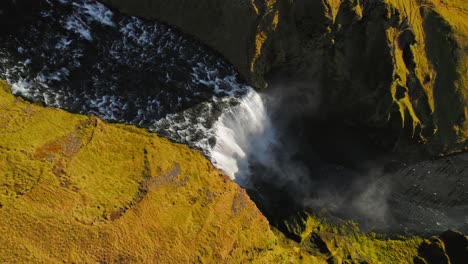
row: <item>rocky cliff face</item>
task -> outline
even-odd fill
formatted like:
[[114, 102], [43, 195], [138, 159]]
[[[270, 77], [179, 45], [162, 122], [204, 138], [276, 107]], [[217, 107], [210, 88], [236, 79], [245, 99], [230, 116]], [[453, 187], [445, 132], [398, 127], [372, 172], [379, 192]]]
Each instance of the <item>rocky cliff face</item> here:
[[[272, 229], [245, 192], [214, 168], [200, 153], [128, 125], [108, 124], [96, 118], [76, 115], [26, 102], [11, 95], [9, 86], [0, 81], [0, 237], [4, 238], [0, 246], [0, 262], [90, 263], [178, 262], [343, 263], [462, 263], [466, 258], [467, 236], [451, 231], [426, 240], [416, 237], [391, 239], [375, 234], [362, 234], [353, 223], [331, 224], [305, 212], [300, 212], [284, 220], [280, 226], [289, 238]], [[433, 1], [255, 1], [248, 2], [172, 1], [116, 2], [124, 10], [149, 17], [156, 17], [194, 34], [220, 51], [240, 69], [245, 78], [258, 87], [264, 87], [264, 74], [272, 85], [276, 85], [272, 75], [299, 80], [308, 90], [313, 90], [310, 80], [314, 80], [324, 98], [319, 109], [327, 117], [337, 117], [355, 125], [373, 129], [388, 129], [390, 135], [396, 135], [397, 147], [404, 152], [405, 139], [424, 143], [433, 154], [451, 153], [465, 148], [466, 86], [466, 35], [464, 29], [465, 4], [461, 2], [449, 5]], [[14, 14], [23, 15], [21, 1], [7, 1], [0, 4], [1, 23], [15, 26], [36, 13], [34, 8], [17, 21]], [[59, 1], [76, 6], [76, 1]], [[402, 126], [406, 134], [398, 137]], [[247, 34], [243, 26], [253, 28]], [[189, 25], [200, 32], [188, 30]], [[459, 119], [452, 118], [463, 111]]]
[[435, 155], [442, 155], [466, 150], [468, 146], [468, 121], [467, 26], [468, 7], [466, 1], [412, 0], [311, 0], [215, 1], [164, 1], [160, 0], [132, 1], [106, 0], [124, 12], [162, 20], [198, 37], [203, 41], [220, 52], [237, 67], [244, 77], [257, 87], [265, 87], [264, 77], [274, 86], [274, 77], [294, 74], [296, 80], [317, 83], [323, 97], [320, 110], [325, 115], [337, 117], [355, 125], [388, 131], [389, 142], [381, 143], [385, 147], [407, 152], [407, 143], [412, 143], [410, 152], [414, 152], [413, 143], [422, 145], [421, 151]]

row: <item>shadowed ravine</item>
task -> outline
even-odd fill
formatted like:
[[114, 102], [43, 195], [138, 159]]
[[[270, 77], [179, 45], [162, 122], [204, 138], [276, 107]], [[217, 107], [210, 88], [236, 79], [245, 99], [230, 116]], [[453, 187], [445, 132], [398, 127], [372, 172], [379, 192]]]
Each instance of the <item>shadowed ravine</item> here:
[[332, 221], [356, 220], [364, 230], [408, 234], [430, 234], [452, 228], [467, 232], [468, 188], [468, 153], [432, 160], [406, 161], [374, 146], [365, 131], [334, 120], [323, 121], [316, 118], [315, 107], [321, 98], [310, 90], [306, 93], [292, 85], [285, 87], [288, 93], [283, 93], [275, 85], [259, 93], [244, 83], [233, 68], [218, 55], [194, 39], [186, 36], [166, 25], [116, 13], [96, 1], [81, 0], [77, 1], [43, 1], [37, 16], [13, 32], [0, 36], [0, 77], [11, 84], [13, 93], [31, 101], [77, 113], [97, 116], [107, 121], [137, 125], [175, 141], [200, 150], [217, 167], [247, 190], [254, 201], [272, 223], [281, 229], [283, 220], [302, 210], [314, 212]]
[[338, 123], [318, 121], [311, 117], [298, 117], [294, 112], [294, 105], [288, 100], [278, 102], [267, 92], [260, 94], [248, 94], [239, 105], [225, 113], [218, 124], [216, 154], [213, 158], [214, 163], [237, 181], [242, 186], [248, 189], [252, 198], [274, 224], [281, 228], [282, 222], [302, 210], [318, 213], [334, 222], [350, 219], [357, 221], [363, 229], [388, 233], [417, 234], [427, 235], [451, 228], [455, 228], [465, 231], [467, 221], [465, 212], [468, 208], [466, 186], [466, 175], [468, 156], [464, 154], [444, 158], [410, 162], [390, 154], [375, 147], [363, 131]]

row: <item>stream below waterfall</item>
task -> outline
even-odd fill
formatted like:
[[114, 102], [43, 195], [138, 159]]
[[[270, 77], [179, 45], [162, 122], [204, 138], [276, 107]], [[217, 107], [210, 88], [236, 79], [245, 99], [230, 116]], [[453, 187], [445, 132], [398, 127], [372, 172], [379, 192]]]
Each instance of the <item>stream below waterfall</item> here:
[[[95, 115], [107, 121], [136, 125], [178, 142], [200, 150], [217, 167], [249, 191], [252, 198], [274, 225], [298, 210], [325, 211], [325, 217], [356, 220], [366, 230], [429, 233], [450, 228], [466, 229], [468, 225], [468, 176], [468, 168], [464, 171], [441, 170], [449, 162], [459, 169], [468, 164], [468, 156], [462, 156], [401, 166], [396, 172], [389, 173], [376, 164], [359, 171], [338, 160], [326, 158], [318, 146], [325, 143], [338, 154], [346, 153], [353, 157], [353, 151], [367, 152], [357, 137], [351, 137], [340, 143], [331, 140], [320, 142], [308, 142], [307, 136], [315, 135], [319, 138], [325, 138], [342, 129], [308, 125], [303, 129], [303, 120], [283, 114], [292, 111], [289, 104], [276, 101], [279, 94], [268, 91], [257, 92], [240, 79], [235, 69], [218, 55], [195, 39], [181, 33], [167, 25], [120, 14], [93, 0], [43, 0], [37, 17], [14, 32], [0, 36], [0, 78], [11, 84], [13, 93], [30, 101], [80, 114]], [[434, 183], [448, 185], [441, 191], [436, 191]]]

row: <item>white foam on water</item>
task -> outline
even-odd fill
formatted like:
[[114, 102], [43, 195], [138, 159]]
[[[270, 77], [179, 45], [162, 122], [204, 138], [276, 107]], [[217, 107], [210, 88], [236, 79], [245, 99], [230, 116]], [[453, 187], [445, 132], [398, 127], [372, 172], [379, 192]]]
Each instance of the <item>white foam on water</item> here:
[[[97, 115], [104, 120], [138, 125], [159, 133], [173, 140], [198, 149], [230, 177], [238, 182], [250, 176], [249, 157], [263, 153], [268, 149], [271, 126], [261, 96], [240, 80], [235, 71], [220, 59], [215, 58], [202, 47], [192, 47], [189, 39], [165, 26], [155, 23], [150, 23], [135, 17], [123, 17], [113, 13], [105, 6], [94, 0], [59, 0], [58, 4], [68, 7], [53, 11], [54, 1], [49, 2], [51, 7], [46, 18], [58, 31], [49, 32], [50, 55], [41, 70], [34, 75], [29, 73], [33, 64], [38, 62], [36, 48], [28, 47], [27, 43], [15, 49], [24, 60], [17, 62], [9, 53], [0, 51], [0, 62], [11, 64], [3, 74], [6, 80], [11, 83], [13, 92], [30, 100], [42, 102], [49, 106], [72, 109], [80, 113]], [[161, 67], [162, 79], [161, 93], [143, 97], [116, 93], [119, 82], [112, 80], [100, 80], [101, 75], [107, 74], [104, 67], [111, 67], [106, 60], [98, 61], [94, 70], [101, 74], [92, 74], [82, 84], [80, 92], [69, 89], [68, 85], [87, 54], [85, 45], [80, 43], [94, 42], [98, 48], [100, 43], [108, 44], [108, 38], [116, 38], [102, 57], [131, 69], [143, 64], [152, 65], [155, 61], [168, 67]], [[185, 80], [180, 84], [174, 80], [179, 78], [178, 64], [189, 66]], [[170, 87], [177, 83], [177, 94], [171, 94], [172, 90], [166, 89], [166, 85]], [[188, 108], [184, 108], [192, 99], [199, 100], [199, 104], [193, 104]], [[112, 36], [102, 35], [103, 30], [113, 31]], [[164, 102], [166, 94], [169, 103]], [[110, 82], [104, 86], [101, 82]]]
[[216, 144], [211, 151], [210, 156], [211, 160], [216, 167], [223, 171], [226, 175], [240, 183], [241, 185], [246, 182], [251, 174], [249, 161], [253, 158], [260, 160], [268, 154], [276, 139], [276, 135], [272, 127], [262, 96], [254, 90], [250, 88], [246, 95], [240, 101], [238, 105], [230, 108], [222, 114], [219, 120], [215, 125]]
[[94, 40], [91, 34], [91, 30], [87, 24], [80, 19], [82, 18], [74, 17], [69, 17], [65, 23], [65, 27], [67, 30], [71, 30], [82, 37], [83, 38], [89, 41], [90, 41]]
[[98, 2], [92, 2], [86, 1], [82, 6], [84, 12], [88, 15], [94, 20], [102, 24], [110, 26], [115, 26], [114, 22], [112, 21], [113, 17], [113, 13], [107, 8], [102, 4]]
[[11, 85], [11, 90], [13, 94], [19, 94], [25, 96], [23, 97], [28, 97], [30, 84], [28, 81], [22, 80], [20, 81]]

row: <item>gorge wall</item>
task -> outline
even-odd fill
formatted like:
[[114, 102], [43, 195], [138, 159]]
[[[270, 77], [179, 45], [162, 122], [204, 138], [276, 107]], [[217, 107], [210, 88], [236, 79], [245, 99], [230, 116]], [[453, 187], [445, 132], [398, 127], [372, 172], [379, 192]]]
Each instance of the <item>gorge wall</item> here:
[[367, 131], [385, 131], [387, 141], [377, 140], [382, 147], [402, 153], [420, 153], [436, 156], [459, 152], [467, 149], [468, 128], [467, 31], [468, 4], [461, 0], [448, 1], [432, 0], [310, 0], [194, 1], [175, 1], [153, 0], [132, 1], [104, 0], [124, 12], [161, 20], [197, 37], [203, 42], [217, 50], [236, 66], [243, 77], [256, 87], [262, 88], [266, 86], [266, 79], [273, 87], [278, 79], [293, 75], [295, 80], [319, 90], [322, 96], [319, 109], [323, 118], [336, 118], [354, 126], [370, 128]]
[[[220, 262], [299, 263], [462, 263], [466, 258], [467, 237], [452, 230], [426, 240], [418, 237], [389, 237], [372, 233], [362, 234], [354, 224], [345, 221], [333, 224], [302, 210], [281, 221], [287, 238], [272, 227], [243, 190], [211, 165], [199, 152], [129, 125], [107, 123], [99, 119], [54, 109], [13, 96], [8, 85], [0, 80], [0, 236], [4, 239], [0, 246], [0, 262], [86, 263], [185, 262], [216, 263]], [[358, 126], [388, 129], [398, 135], [403, 123], [411, 140], [426, 138], [416, 101], [410, 98], [410, 90], [419, 73], [420, 53], [414, 52], [416, 33], [393, 33], [396, 21], [403, 23], [405, 17], [396, 13], [406, 9], [406, 2], [389, 3], [374, 1], [363, 2], [279, 1], [261, 1], [226, 3], [182, 1], [160, 2], [159, 11], [155, 10], [156, 2], [122, 2], [135, 8], [143, 3], [144, 11], [133, 10], [149, 17], [160, 15], [179, 19], [178, 26], [183, 30], [186, 19], [195, 27], [204, 22], [204, 32], [219, 27], [212, 39], [232, 46], [231, 55], [218, 48], [228, 59], [234, 62], [246, 79], [258, 87], [264, 87], [264, 75], [273, 87], [293, 79], [309, 92], [319, 87], [322, 99], [318, 110], [325, 118], [335, 117]], [[6, 1], [0, 5], [0, 22], [13, 26], [0, 33], [6, 33], [35, 14], [26, 1]], [[425, 147], [433, 153], [442, 154], [463, 149], [463, 138], [442, 137], [437, 144], [437, 132]], [[453, 103], [462, 88], [455, 86], [441, 106], [458, 106]], [[437, 45], [433, 51], [440, 63], [452, 63]], [[224, 30], [228, 25], [234, 26], [252, 24], [252, 31], [246, 33], [243, 28]], [[209, 9], [211, 4], [225, 7], [210, 15], [199, 15]], [[463, 74], [443, 75], [449, 83]], [[66, 3], [76, 7], [78, 1], [61, 0], [53, 3]], [[418, 100], [426, 100], [432, 110], [426, 90]], [[451, 128], [456, 135], [466, 130], [455, 126]], [[387, 40], [398, 35], [395, 48]], [[8, 68], [7, 60], [0, 60], [0, 67]], [[228, 32], [233, 35], [224, 39], [218, 36]], [[183, 18], [178, 12], [190, 8]], [[428, 122], [435, 118], [435, 111], [428, 116]], [[437, 34], [436, 39], [445, 43], [446, 39]], [[406, 79], [394, 77], [405, 72]], [[234, 42], [246, 48], [242, 52]], [[10, 42], [21, 39], [6, 37]], [[441, 20], [435, 15], [436, 26]], [[463, 41], [463, 33], [456, 41]], [[370, 89], [376, 84], [380, 90]], [[449, 116], [453, 112], [440, 112]], [[34, 3], [51, 3], [45, 0]]]

